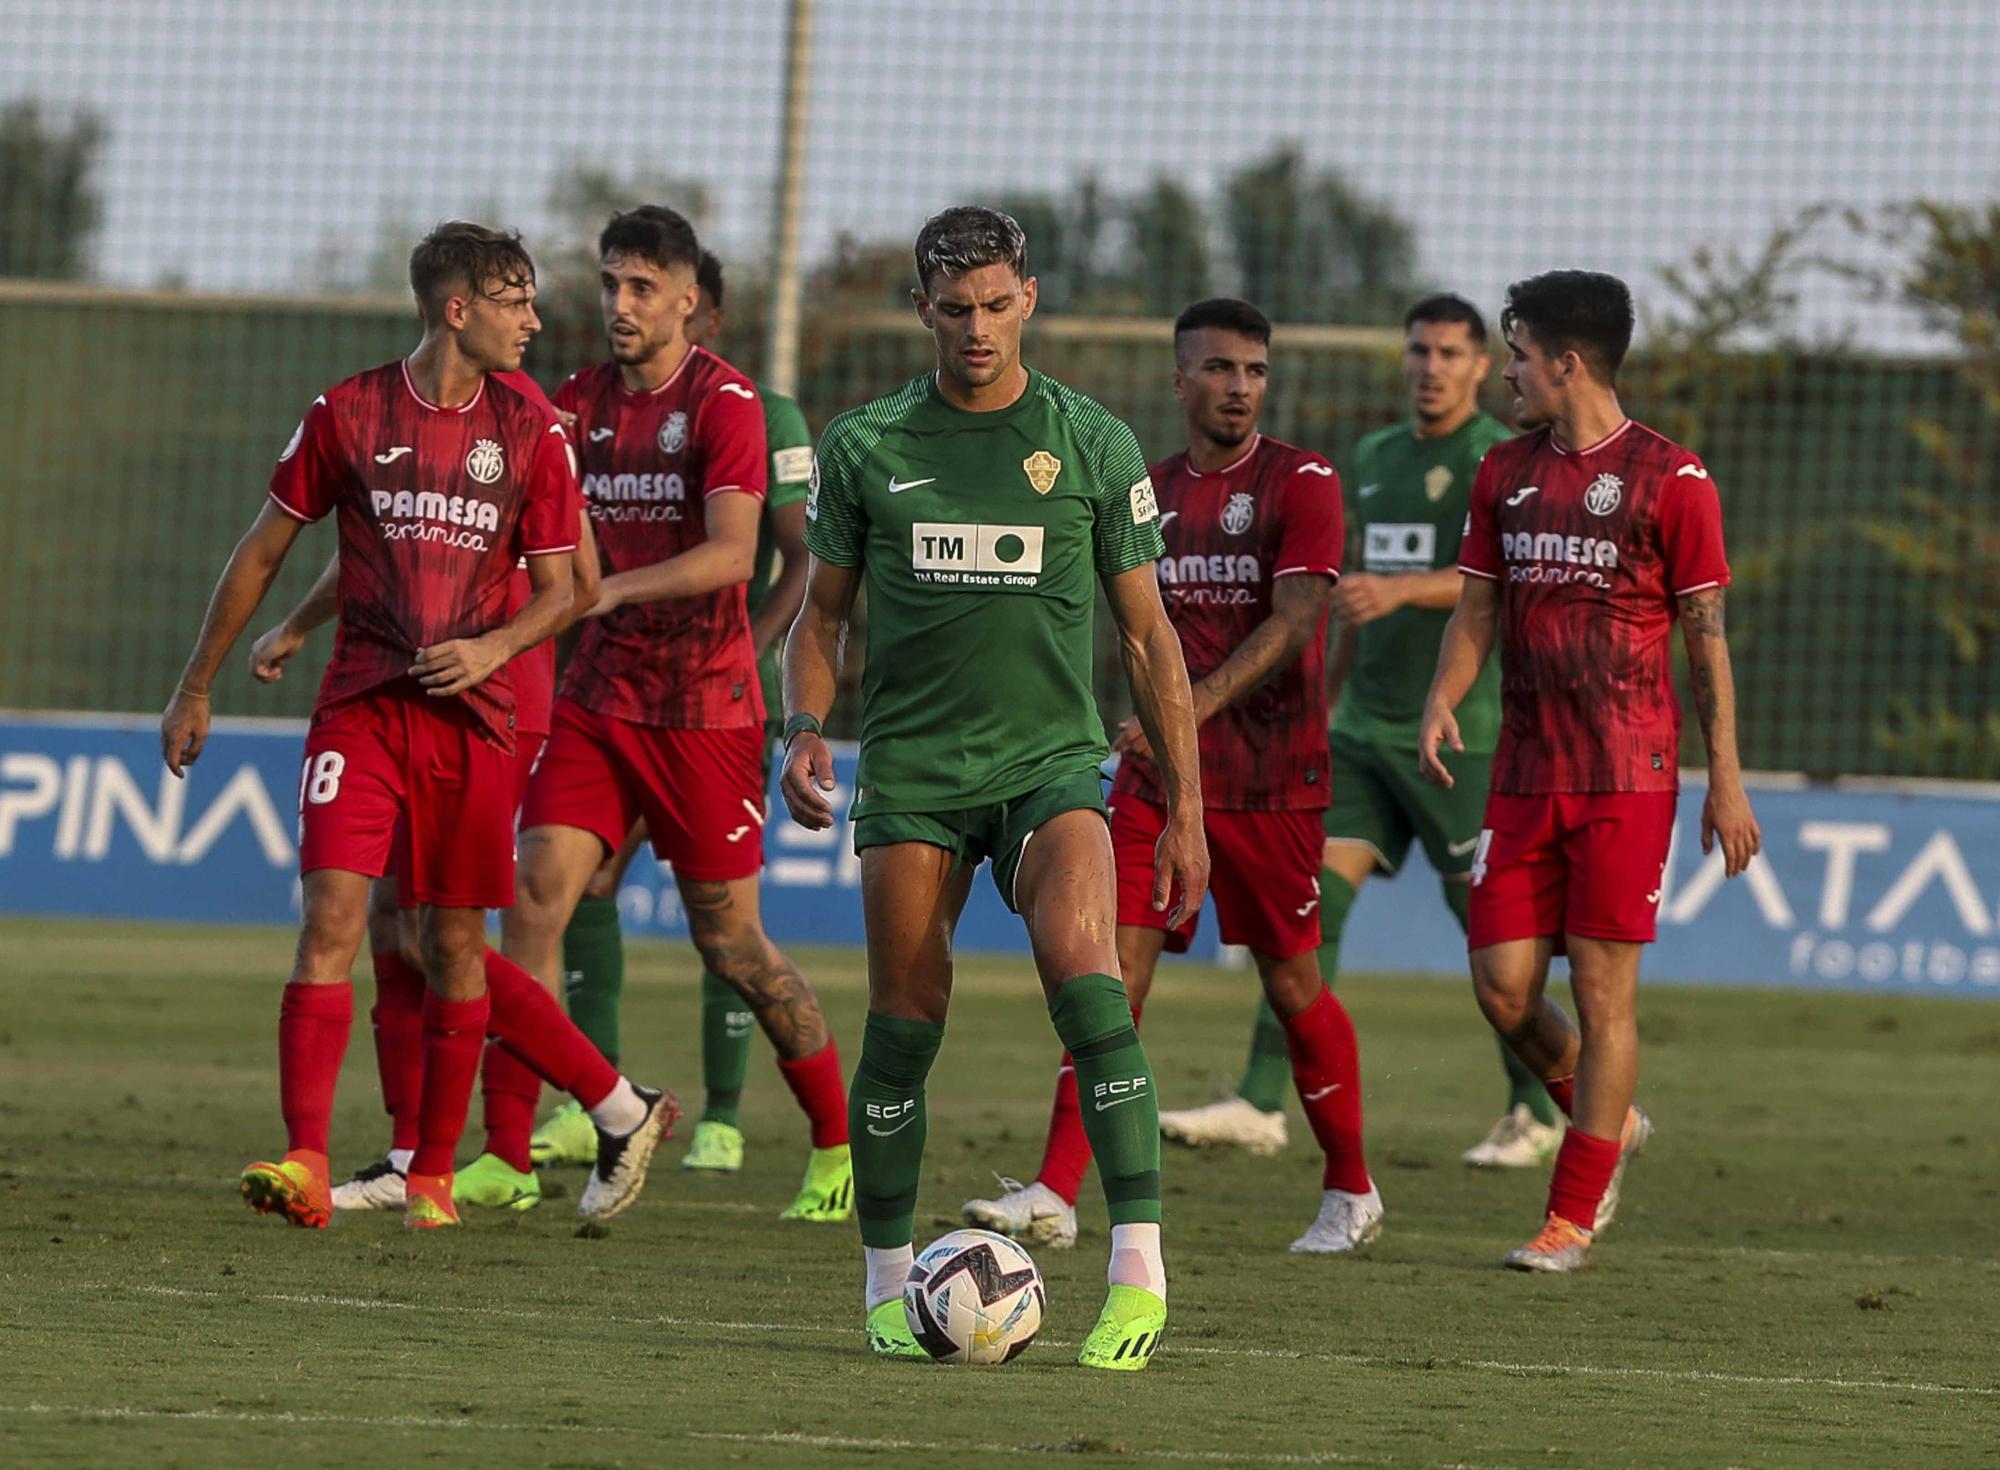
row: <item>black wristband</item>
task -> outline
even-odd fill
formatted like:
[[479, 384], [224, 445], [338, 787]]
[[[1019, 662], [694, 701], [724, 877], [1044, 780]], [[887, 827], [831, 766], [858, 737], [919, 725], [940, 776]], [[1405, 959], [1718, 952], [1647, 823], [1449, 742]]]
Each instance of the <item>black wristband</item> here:
[[821, 733], [822, 727], [820, 719], [811, 713], [801, 712], [788, 717], [783, 727], [781, 738], [781, 748], [788, 750], [791, 742], [800, 733], [809, 731], [817, 735]]

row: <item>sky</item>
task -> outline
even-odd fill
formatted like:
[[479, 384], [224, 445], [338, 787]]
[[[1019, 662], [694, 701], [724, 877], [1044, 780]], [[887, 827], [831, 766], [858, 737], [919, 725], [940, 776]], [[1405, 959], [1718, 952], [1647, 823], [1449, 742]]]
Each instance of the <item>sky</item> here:
[[[1290, 140], [1415, 223], [1421, 276], [1495, 306], [1508, 279], [1556, 265], [1589, 265], [1627, 275], [1646, 304], [1659, 301], [1655, 271], [1703, 244], [1753, 249], [1788, 214], [1818, 200], [1869, 209], [1920, 194], [1969, 203], [2000, 195], [2000, 7], [1989, 0], [1426, 0], [1253, 0], [1202, 6], [1171, 0], [818, 0], [805, 225], [809, 254], [842, 233], [906, 241], [935, 207], [1010, 190], [1060, 190], [1087, 171], [1123, 188], [1166, 174], [1209, 198], [1232, 167]], [[89, 104], [109, 121], [96, 274], [113, 282], [268, 292], [310, 284], [314, 254], [329, 240], [362, 252], [387, 229], [477, 210], [535, 234], [553, 175], [572, 160], [705, 181], [717, 203], [707, 234], [729, 259], [765, 253], [778, 148], [787, 9], [781, 0], [571, 0], [565, 4], [446, 0], [9, 0], [0, 10], [0, 97]], [[1892, 350], [1920, 341], [1909, 321], [1826, 281], [1808, 295], [1808, 325]]]

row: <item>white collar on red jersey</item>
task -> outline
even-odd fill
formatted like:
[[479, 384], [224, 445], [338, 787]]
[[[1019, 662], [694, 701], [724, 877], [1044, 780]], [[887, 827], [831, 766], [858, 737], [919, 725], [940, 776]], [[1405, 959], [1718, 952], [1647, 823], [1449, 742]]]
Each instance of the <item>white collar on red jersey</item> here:
[[473, 396], [464, 404], [453, 409], [432, 403], [416, 389], [405, 358], [399, 362], [404, 383], [411, 396], [425, 409], [435, 413], [461, 415], [471, 410], [483, 397], [488, 375], [482, 373], [479, 387]]
[[1261, 431], [1254, 433], [1247, 447], [1239, 457], [1228, 464], [1214, 471], [1204, 472], [1194, 469], [1190, 457], [1187, 467], [1187, 472], [1191, 477], [1202, 478], [1208, 474], [1221, 475], [1229, 474], [1250, 461], [1261, 445]]
[[698, 345], [691, 345], [681, 362], [667, 379], [652, 390], [635, 391], [625, 387], [621, 375], [617, 385], [620, 392], [632, 397], [652, 397], [663, 393], [673, 386], [688, 369], [698, 355], [705, 352], [705, 348]]
[[1621, 423], [1619, 427], [1591, 445], [1574, 451], [1564, 449], [1558, 441], [1552, 425], [1549, 432], [1550, 446], [1560, 455], [1566, 456], [1586, 457], [1606, 447], [1624, 435], [1633, 425], [1633, 421], [1627, 417]]

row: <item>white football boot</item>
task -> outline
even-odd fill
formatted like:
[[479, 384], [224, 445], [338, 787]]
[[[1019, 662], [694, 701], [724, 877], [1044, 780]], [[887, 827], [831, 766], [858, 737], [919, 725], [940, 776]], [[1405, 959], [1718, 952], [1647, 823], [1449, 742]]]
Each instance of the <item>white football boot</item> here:
[[1484, 1139], [1461, 1156], [1464, 1165], [1481, 1168], [1533, 1168], [1549, 1163], [1559, 1146], [1563, 1135], [1563, 1126], [1542, 1124], [1525, 1104], [1518, 1104], [1497, 1121]]
[[1624, 1173], [1630, 1160], [1644, 1151], [1653, 1131], [1649, 1115], [1644, 1110], [1634, 1106], [1629, 1109], [1621, 1135], [1621, 1147], [1619, 1160], [1599, 1204], [1593, 1226], [1593, 1235], [1613, 1223], [1619, 1203]]
[[1076, 1209], [1039, 1180], [1026, 1185], [1013, 1178], [996, 1174], [995, 1178], [1002, 1192], [998, 1198], [968, 1200], [961, 1211], [964, 1221], [1027, 1243], [1061, 1249], [1073, 1248], [1077, 1238]]
[[379, 1160], [359, 1170], [350, 1180], [332, 1188], [331, 1204], [334, 1211], [360, 1211], [375, 1210], [403, 1212], [406, 1202], [406, 1175], [386, 1160]]
[[1290, 1251], [1297, 1253], [1338, 1253], [1352, 1251], [1375, 1240], [1380, 1235], [1385, 1211], [1379, 1189], [1372, 1184], [1366, 1195], [1328, 1189], [1324, 1191], [1322, 1206], [1313, 1225], [1290, 1245]]
[[1227, 1146], [1240, 1147], [1254, 1155], [1267, 1156], [1283, 1151], [1288, 1141], [1284, 1111], [1263, 1112], [1233, 1093], [1206, 1105], [1185, 1110], [1163, 1111], [1159, 1116], [1162, 1137], [1193, 1147]]

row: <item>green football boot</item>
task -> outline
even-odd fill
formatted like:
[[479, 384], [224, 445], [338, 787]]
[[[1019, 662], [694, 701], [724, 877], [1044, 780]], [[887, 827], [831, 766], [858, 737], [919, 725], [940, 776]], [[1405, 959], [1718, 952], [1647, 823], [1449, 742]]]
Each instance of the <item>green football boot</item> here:
[[1164, 1299], [1143, 1288], [1124, 1285], [1112, 1285], [1100, 1317], [1080, 1348], [1077, 1361], [1081, 1366], [1121, 1371], [1143, 1371], [1163, 1336], [1167, 1315]]
[[596, 1162], [598, 1147], [596, 1131], [589, 1114], [572, 1098], [565, 1102], [533, 1134], [530, 1141], [530, 1158], [536, 1166], [571, 1164], [589, 1166]]
[[744, 1152], [744, 1137], [740, 1130], [732, 1125], [715, 1121], [702, 1121], [697, 1123], [689, 1148], [681, 1163], [683, 1170], [729, 1173], [738, 1172], [742, 1167]]
[[849, 1145], [812, 1149], [804, 1179], [794, 1202], [781, 1213], [781, 1219], [789, 1221], [836, 1222], [850, 1219], [853, 1208], [853, 1176]]
[[898, 1298], [881, 1303], [867, 1313], [866, 1331], [869, 1350], [876, 1355], [894, 1358], [928, 1359], [928, 1355], [916, 1341], [910, 1329], [902, 1300]]
[[456, 1173], [452, 1186], [452, 1198], [455, 1205], [502, 1209], [520, 1212], [535, 1208], [541, 1202], [541, 1189], [537, 1173], [517, 1171], [496, 1155], [483, 1153], [469, 1165]]

